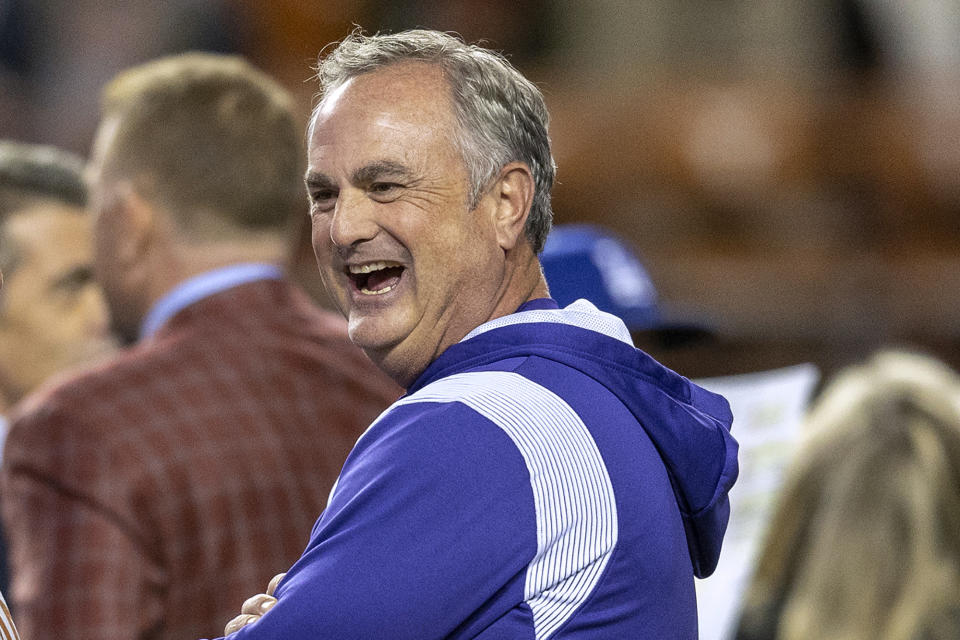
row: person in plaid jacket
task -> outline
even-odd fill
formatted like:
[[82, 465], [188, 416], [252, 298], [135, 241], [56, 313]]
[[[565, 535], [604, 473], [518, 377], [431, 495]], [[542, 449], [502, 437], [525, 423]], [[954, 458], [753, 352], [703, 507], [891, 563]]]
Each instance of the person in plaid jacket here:
[[105, 89], [103, 117], [90, 168], [97, 279], [102, 283], [116, 330], [135, 345], [114, 359], [33, 394], [13, 412], [2, 472], [2, 512], [11, 547], [12, 583], [10, 595], [22, 633], [29, 638], [87, 639], [194, 638], [215, 633], [249, 593], [299, 556], [345, 458], [357, 438], [399, 391], [348, 339], [343, 319], [316, 308], [281, 272], [297, 222], [303, 219], [301, 137], [288, 94], [262, 73], [235, 57], [190, 54], [156, 61], [121, 74]]

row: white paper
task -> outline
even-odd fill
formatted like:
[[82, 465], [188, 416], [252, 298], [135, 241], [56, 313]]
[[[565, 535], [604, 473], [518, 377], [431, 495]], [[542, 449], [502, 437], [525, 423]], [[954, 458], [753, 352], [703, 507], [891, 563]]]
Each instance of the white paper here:
[[697, 384], [725, 396], [730, 403], [734, 419], [732, 433], [739, 444], [739, 477], [730, 494], [731, 514], [717, 570], [708, 579], [696, 581], [700, 634], [700, 640], [727, 640], [733, 637], [743, 596], [751, 577], [776, 498], [799, 442], [802, 421], [812, 392], [819, 378], [819, 372], [813, 364], [804, 364], [782, 369], [734, 376], [695, 380]]

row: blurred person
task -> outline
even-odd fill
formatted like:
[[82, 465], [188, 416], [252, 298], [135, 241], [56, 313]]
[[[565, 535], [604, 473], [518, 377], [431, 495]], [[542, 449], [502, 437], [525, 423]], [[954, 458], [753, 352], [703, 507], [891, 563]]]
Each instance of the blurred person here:
[[94, 221], [95, 268], [118, 332], [137, 344], [113, 360], [27, 398], [12, 416], [2, 475], [2, 511], [11, 546], [12, 586], [10, 594], [21, 630], [27, 637], [69, 639], [194, 638], [215, 633], [244, 597], [298, 556], [346, 455], [364, 428], [396, 397], [397, 390], [348, 339], [342, 319], [317, 309], [286, 280], [278, 265], [286, 261], [297, 219], [307, 211], [302, 192], [302, 139], [287, 92], [240, 58], [191, 53], [159, 60], [121, 73], [104, 90], [103, 116], [89, 170]]
[[[72, 154], [50, 147], [0, 140], [0, 267], [7, 273], [7, 286], [0, 293], [0, 455], [7, 430], [6, 415], [12, 406], [53, 375], [91, 362], [110, 353], [116, 345], [109, 332], [107, 312], [100, 289], [93, 280], [91, 228], [89, 216], [85, 215], [86, 192], [82, 175], [82, 160]], [[8, 586], [7, 557], [3, 534], [0, 530], [0, 591]]]
[[944, 640], [960, 637], [960, 377], [933, 357], [891, 350], [876, 355], [865, 364], [848, 369], [827, 386], [813, 406], [806, 424], [807, 438], [791, 470], [745, 603], [737, 638], [781, 640], [823, 638], [906, 640]]
[[109, 334], [108, 316], [100, 289], [94, 281], [90, 218], [85, 214], [86, 190], [82, 179], [82, 160], [72, 154], [49, 147], [0, 141], [0, 265], [6, 273], [6, 286], [0, 294], [0, 413], [4, 413], [21, 398], [55, 373], [85, 363], [109, 353], [115, 345]]
[[419, 30], [367, 37], [354, 32], [320, 63], [321, 99], [309, 126], [307, 186], [311, 207], [314, 246], [325, 285], [347, 319], [351, 340], [408, 392], [369, 428], [350, 455], [303, 555], [268, 594], [251, 598], [224, 631], [240, 639], [375, 638], [696, 638], [697, 628], [694, 576], [710, 574], [717, 560], [729, 509], [726, 493], [736, 476], [736, 444], [729, 435], [730, 415], [725, 399], [700, 388], [634, 349], [624, 322], [584, 301], [562, 309], [550, 298], [537, 256], [551, 225], [550, 195], [554, 174], [543, 95], [501, 56], [437, 31]]
[[601, 310], [612, 314], [624, 321], [635, 341], [661, 349], [683, 345], [709, 342], [714, 336], [714, 331], [705, 324], [692, 318], [682, 319], [676, 313], [667, 311], [648, 272], [624, 239], [602, 226], [590, 224], [566, 224], [555, 226], [547, 238], [539, 259], [552, 296], [563, 307], [581, 298], [587, 299]]
[[[20, 637], [5, 599], [2, 593], [0, 593], [0, 639], [5, 640], [19, 640]], [[2, 289], [3, 283], [3, 276], [2, 269], [0, 269], [0, 289]]]

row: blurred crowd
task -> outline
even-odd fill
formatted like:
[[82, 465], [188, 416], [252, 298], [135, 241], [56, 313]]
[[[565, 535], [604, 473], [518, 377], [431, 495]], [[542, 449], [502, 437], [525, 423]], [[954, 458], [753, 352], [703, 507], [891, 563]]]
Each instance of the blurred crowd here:
[[[541, 258], [551, 291], [561, 306], [583, 296], [627, 321], [637, 346], [687, 377], [760, 388], [757, 376], [804, 364], [819, 373], [815, 391], [805, 386], [794, 414], [763, 418], [771, 430], [796, 417], [798, 428], [757, 453], [775, 458], [751, 549], [721, 627], [700, 630], [705, 638], [842, 638], [941, 639], [960, 637], [960, 378], [960, 42], [960, 4], [949, 0], [897, 3], [880, 0], [745, 3], [540, 0], [347, 2], [195, 0], [106, 4], [89, 0], [0, 0], [0, 357], [0, 443], [12, 418], [15, 442], [3, 456], [0, 502], [12, 548], [0, 554], [0, 585], [26, 638], [67, 636], [73, 614], [94, 612], [103, 629], [126, 629], [143, 637], [172, 637], [166, 616], [145, 593], [177, 592], [181, 638], [218, 635], [227, 614], [297, 555], [350, 447], [370, 421], [400, 392], [351, 346], [317, 275], [302, 189], [303, 133], [316, 89], [311, 69], [321, 48], [359, 25], [372, 33], [421, 26], [452, 31], [500, 50], [543, 88], [550, 109], [559, 183], [554, 193], [555, 229]], [[192, 129], [175, 118], [184, 98], [163, 92], [191, 73], [159, 57], [188, 51], [236, 54], [236, 85], [253, 88], [228, 109], [198, 103]], [[266, 122], [288, 134], [281, 144], [264, 135], [257, 174], [203, 170], [230, 140], [249, 141]], [[175, 147], [195, 152], [196, 165], [164, 168], [177, 188], [140, 202], [122, 187]], [[190, 327], [167, 324], [180, 312], [233, 287], [245, 295], [189, 315]], [[83, 548], [76, 530], [109, 537], [109, 549]], [[267, 318], [259, 328], [236, 321], [237, 310], [257, 308]], [[188, 208], [206, 212], [190, 224], [157, 212]], [[170, 487], [136, 484], [141, 465]], [[53, 523], [42, 519], [79, 501], [84, 507]], [[160, 504], [146, 524], [129, 505]], [[189, 507], [163, 499], [189, 485]], [[150, 532], [177, 528], [169, 547]], [[734, 432], [754, 419], [734, 409]], [[330, 425], [323, 437], [305, 436], [319, 421]], [[196, 581], [199, 574], [218, 578], [217, 589]], [[95, 235], [89, 209], [106, 221]], [[125, 597], [121, 614], [103, 603]], [[208, 214], [227, 200], [231, 215]], [[256, 551], [279, 540], [269, 557]], [[212, 496], [233, 472], [219, 501]], [[62, 567], [49, 569], [54, 549]], [[168, 558], [191, 559], [174, 569]]]
[[[98, 88], [122, 68], [165, 53], [190, 49], [238, 52], [292, 90], [304, 122], [316, 88], [308, 81], [320, 47], [344, 36], [356, 23], [369, 31], [425, 26], [452, 31], [506, 52], [517, 66], [543, 88], [550, 108], [560, 183], [554, 192], [558, 221], [600, 223], [625, 236], [641, 253], [664, 296], [679, 305], [713, 315], [728, 331], [717, 357], [744, 371], [813, 357], [830, 370], [893, 341], [933, 349], [954, 366], [960, 366], [957, 307], [948, 302], [960, 283], [958, 211], [960, 200], [960, 43], [960, 8], [950, 0], [925, 0], [904, 5], [878, 0], [773, 0], [759, 4], [544, 0], [525, 3], [405, 0], [388, 3], [334, 0], [321, 5], [288, 0], [267, 4], [241, 0], [132, 2], [112, 7], [101, 3], [7, 0], [0, 8], [0, 136], [52, 144], [86, 155], [96, 122]], [[305, 237], [296, 262], [306, 288], [323, 297], [310, 267], [311, 255]]]

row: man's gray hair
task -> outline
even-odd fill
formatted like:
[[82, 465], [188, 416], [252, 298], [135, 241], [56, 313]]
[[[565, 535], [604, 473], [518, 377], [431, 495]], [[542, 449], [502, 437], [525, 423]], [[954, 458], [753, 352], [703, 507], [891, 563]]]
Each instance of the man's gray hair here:
[[351, 78], [400, 62], [419, 61], [439, 65], [450, 85], [459, 129], [455, 137], [470, 178], [470, 207], [475, 207], [495, 176], [508, 163], [518, 161], [528, 165], [534, 178], [535, 192], [525, 229], [526, 237], [536, 253], [540, 252], [552, 224], [551, 193], [556, 169], [551, 153], [548, 132], [549, 117], [543, 96], [537, 87], [518, 72], [501, 54], [478, 46], [466, 44], [457, 37], [432, 30], [413, 30], [392, 34], [363, 35], [358, 29], [342, 41], [320, 61], [317, 74], [321, 85], [321, 104], [324, 97]]

